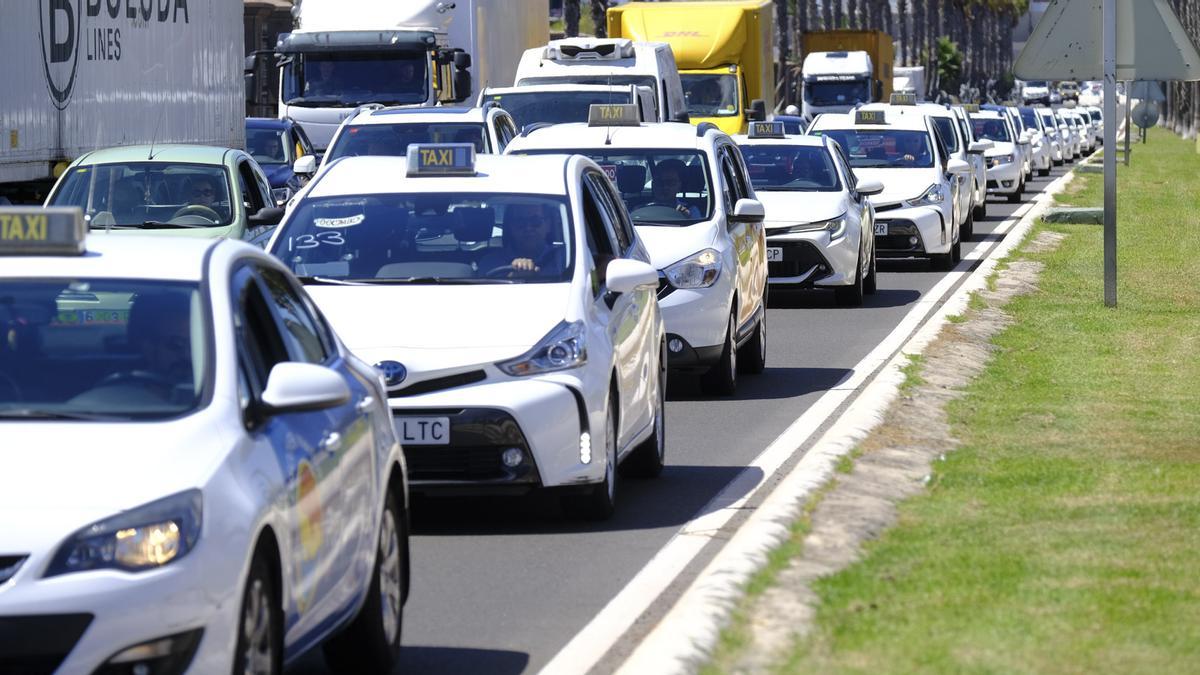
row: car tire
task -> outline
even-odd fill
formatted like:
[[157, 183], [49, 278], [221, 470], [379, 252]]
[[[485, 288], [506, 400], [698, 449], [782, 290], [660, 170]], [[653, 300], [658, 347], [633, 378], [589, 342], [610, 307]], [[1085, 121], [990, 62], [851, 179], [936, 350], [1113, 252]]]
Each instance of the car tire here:
[[1008, 203], [1019, 203], [1021, 200], [1023, 190], [1022, 186], [1015, 191], [1007, 196]]
[[747, 374], [760, 374], [765, 370], [767, 354], [766, 313], [766, 303], [764, 298], [762, 306], [764, 311], [756, 324], [754, 334], [748, 342], [743, 347], [744, 353], [738, 360], [737, 365], [741, 372]]
[[323, 646], [325, 661], [334, 672], [388, 672], [394, 668], [400, 657], [403, 621], [404, 581], [408, 564], [406, 523], [393, 495], [389, 490], [382, 515], [373, 572], [366, 599], [352, 622]]
[[280, 599], [281, 594], [266, 558], [260, 553], [256, 553], [245, 585], [239, 616], [233, 674], [251, 673], [258, 675], [277, 675], [282, 673], [283, 637], [283, 616]]
[[957, 264], [961, 259], [961, 247], [962, 241], [961, 237], [953, 243], [950, 254], [952, 263]]
[[654, 430], [651, 436], [638, 445], [634, 449], [619, 467], [622, 477], [649, 479], [659, 476], [665, 464], [665, 406], [668, 371], [666, 365], [666, 353], [665, 345], [660, 347], [660, 356], [659, 377], [656, 397], [657, 406], [653, 422]]
[[701, 378], [701, 389], [706, 395], [715, 396], [731, 396], [736, 392], [737, 368], [736, 322], [735, 310], [731, 310], [728, 322], [727, 331], [721, 355], [718, 362], [711, 367]]
[[987, 196], [985, 192], [982, 200], [977, 203], [973, 210], [973, 216], [975, 220], [979, 220], [985, 218], [987, 214]]
[[1048, 167], [1044, 169], [1040, 169], [1037, 174], [1041, 177], [1045, 177], [1050, 175], [1051, 171], [1052, 170]]
[[872, 295], [876, 293], [878, 289], [877, 284], [877, 258], [873, 251], [872, 253], [868, 276], [864, 279], [864, 293]]
[[973, 209], [969, 212], [968, 217], [961, 234], [960, 241], [971, 241], [974, 237], [974, 233], [975, 217]]
[[864, 276], [861, 271], [861, 250], [856, 264], [855, 273], [855, 280], [853, 284], [848, 286], [840, 286], [835, 288], [835, 298], [836, 304], [840, 307], [858, 307], [862, 306], [864, 298]]
[[606, 462], [604, 479], [599, 483], [588, 487], [583, 494], [565, 495], [561, 502], [564, 513], [570, 518], [579, 520], [602, 521], [611, 517], [615, 510], [617, 483], [617, 436], [618, 430], [616, 412], [617, 402], [616, 393], [611, 391], [606, 416], [607, 433], [605, 435], [605, 456]]
[[1058, 167], [1063, 166], [1064, 162], [1064, 160], [1053, 160], [1052, 162], [1053, 166]]

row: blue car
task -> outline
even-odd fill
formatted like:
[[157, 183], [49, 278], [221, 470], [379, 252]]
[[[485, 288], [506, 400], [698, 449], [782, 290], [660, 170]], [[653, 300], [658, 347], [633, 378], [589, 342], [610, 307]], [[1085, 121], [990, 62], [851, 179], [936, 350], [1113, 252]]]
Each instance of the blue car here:
[[295, 162], [303, 156], [312, 155], [318, 159], [311, 143], [300, 125], [291, 119], [261, 118], [246, 118], [246, 150], [258, 163], [267, 175], [276, 205], [282, 205], [308, 181], [312, 174], [295, 174], [294, 169]]

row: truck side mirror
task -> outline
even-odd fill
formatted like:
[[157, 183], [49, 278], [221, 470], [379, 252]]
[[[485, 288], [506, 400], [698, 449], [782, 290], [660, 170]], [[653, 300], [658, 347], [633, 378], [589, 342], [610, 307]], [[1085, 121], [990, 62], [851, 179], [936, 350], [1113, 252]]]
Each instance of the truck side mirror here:
[[243, 75], [245, 100], [247, 104], [252, 104], [256, 103], [256, 91], [257, 91], [255, 74], [252, 72], [248, 72]]
[[689, 113], [685, 110], [681, 110], [676, 112], [671, 115], [671, 121], [676, 122], [687, 123], [691, 122]]
[[749, 110], [747, 116], [747, 121], [766, 121], [766, 107], [764, 99], [755, 99], [751, 101]]
[[875, 101], [882, 101], [883, 87], [882, 81], [878, 79], [874, 81], [874, 84], [876, 95], [874, 98]]
[[472, 59], [470, 53], [463, 51], [458, 51], [454, 53], [453, 63], [456, 68], [462, 70], [469, 69], [472, 65]]
[[466, 100], [471, 95], [472, 85], [472, 79], [470, 71], [463, 69], [456, 69], [454, 73], [454, 90], [455, 94], [454, 101], [459, 102]]
[[256, 70], [257, 64], [257, 53], [253, 53], [245, 57], [244, 62], [244, 73], [252, 73]]

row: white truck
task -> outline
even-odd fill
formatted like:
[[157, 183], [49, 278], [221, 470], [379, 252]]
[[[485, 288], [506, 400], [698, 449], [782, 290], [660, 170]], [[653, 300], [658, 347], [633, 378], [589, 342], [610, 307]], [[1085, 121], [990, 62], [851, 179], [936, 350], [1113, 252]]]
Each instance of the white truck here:
[[802, 65], [802, 76], [804, 83], [804, 93], [802, 113], [808, 120], [821, 113], [847, 113], [857, 104], [871, 102], [876, 99], [872, 79], [874, 68], [870, 55], [865, 51], [810, 52], [805, 58]]
[[894, 67], [893, 93], [910, 93], [915, 94], [917, 103], [925, 102], [925, 69], [922, 65], [912, 67]]
[[[324, 150], [341, 122], [360, 105], [425, 106], [464, 101], [472, 94], [472, 64], [475, 82], [481, 87], [510, 85], [521, 53], [532, 45], [543, 44], [548, 36], [548, 4], [543, 0], [406, 0], [303, 0], [296, 9], [297, 29], [279, 36], [275, 50], [281, 68], [278, 114], [298, 121], [318, 151]], [[253, 72], [253, 55], [247, 59], [246, 72]]]
[[6, 65], [0, 100], [0, 195], [15, 203], [40, 203], [53, 182], [56, 170], [87, 151], [111, 146], [159, 143], [192, 143], [234, 147], [244, 146], [244, 95], [240, 73], [243, 59], [243, 10], [241, 3], [188, 0], [152, 1], [42, 0], [2, 3], [0, 26], [0, 58]]

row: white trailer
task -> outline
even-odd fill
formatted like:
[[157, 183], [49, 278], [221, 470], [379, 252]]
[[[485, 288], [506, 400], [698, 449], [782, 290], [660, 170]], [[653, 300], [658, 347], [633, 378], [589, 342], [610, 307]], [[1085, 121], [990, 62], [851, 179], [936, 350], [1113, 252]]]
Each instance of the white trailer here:
[[340, 123], [360, 106], [370, 104], [390, 106], [430, 106], [467, 100], [475, 87], [510, 85], [522, 52], [530, 46], [544, 43], [548, 34], [548, 4], [543, 0], [407, 0], [303, 0], [298, 7], [298, 29], [280, 36], [275, 49], [280, 58], [279, 117], [290, 117], [300, 123], [318, 151], [325, 149]]
[[914, 93], [918, 102], [923, 102], [925, 98], [925, 68], [921, 66], [913, 67], [894, 67], [893, 92]]
[[244, 146], [245, 97], [241, 74], [243, 55], [243, 11], [241, 3], [198, 0], [26, 0], [19, 2], [4, 0], [0, 26], [0, 59], [5, 65], [0, 103], [0, 185], [11, 194], [53, 178], [55, 167], [95, 148], [148, 143], [194, 143], [233, 147]]

